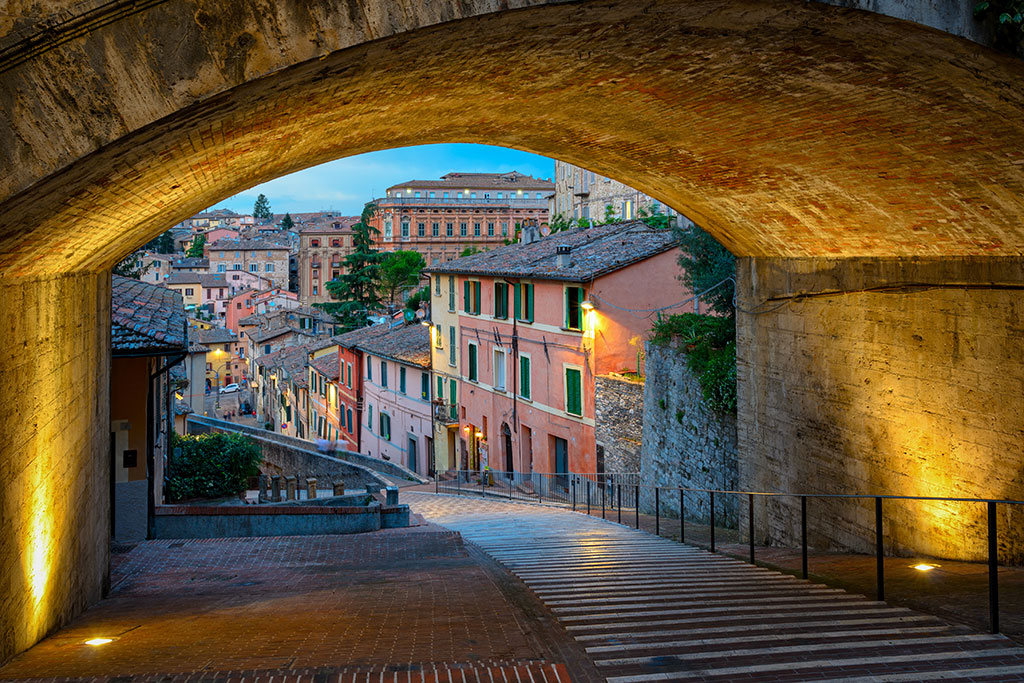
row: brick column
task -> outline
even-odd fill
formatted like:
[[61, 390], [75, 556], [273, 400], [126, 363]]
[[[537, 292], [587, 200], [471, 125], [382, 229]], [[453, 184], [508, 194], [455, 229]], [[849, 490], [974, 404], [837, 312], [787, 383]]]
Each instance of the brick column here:
[[0, 662], [23, 650], [97, 601], [108, 578], [110, 520], [109, 389], [110, 367], [110, 273], [23, 280], [0, 279], [0, 318], [3, 322], [3, 342], [0, 346], [0, 439], [0, 583], [6, 587], [0, 609]]
[[[738, 415], [740, 488], [751, 490], [1011, 498], [1024, 498], [1024, 482], [1020, 478], [1021, 445], [1024, 441], [1024, 291], [1024, 258], [872, 259], [745, 259], [738, 262]], [[886, 549], [977, 561], [985, 556], [983, 504], [886, 502]], [[875, 526], [872, 503], [809, 501], [812, 545], [870, 551]], [[799, 538], [799, 501], [780, 499], [769, 506], [770, 534], [776, 542], [796, 543]], [[1024, 511], [1007, 509], [1002, 528], [1021, 537]], [[1013, 560], [1022, 560], [1021, 539], [1003, 535], [1004, 547], [1013, 544]]]

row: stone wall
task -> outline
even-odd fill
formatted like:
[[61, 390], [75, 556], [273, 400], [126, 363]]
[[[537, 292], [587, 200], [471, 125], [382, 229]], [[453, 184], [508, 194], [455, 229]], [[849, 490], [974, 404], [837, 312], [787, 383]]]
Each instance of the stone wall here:
[[261, 472], [268, 475], [298, 476], [300, 488], [306, 477], [318, 478], [318, 488], [330, 488], [334, 481], [344, 481], [346, 489], [356, 489], [371, 485], [384, 487], [391, 483], [375, 472], [363, 466], [318, 453], [312, 443], [223, 421], [199, 417], [189, 417], [189, 433], [197, 434], [214, 431], [243, 433], [251, 438], [260, 446], [262, 455]]
[[0, 317], [3, 327], [0, 361], [0, 546], [0, 663], [66, 623], [99, 598], [107, 580], [110, 525], [109, 382], [110, 363], [110, 275], [84, 274], [46, 279], [0, 281]]
[[[810, 493], [847, 493], [1024, 499], [1024, 474], [1020, 452], [1024, 429], [1024, 259], [747, 259], [738, 262], [738, 347], [740, 486], [756, 490]], [[985, 505], [977, 503], [885, 502], [885, 547], [891, 552], [977, 560], [985, 558]], [[810, 543], [816, 547], [872, 550], [875, 515], [870, 502], [809, 501]], [[768, 527], [757, 530], [775, 542], [794, 543], [799, 539], [799, 507], [794, 499], [779, 499], [768, 506]], [[1018, 506], [1002, 506], [999, 512], [1001, 554], [1004, 560], [1024, 561], [1024, 515]]]
[[[654, 495], [650, 486], [677, 486], [702, 489], [735, 489], [737, 482], [737, 422], [735, 416], [712, 411], [705, 406], [698, 381], [688, 368], [685, 354], [674, 346], [664, 346], [647, 343], [646, 348], [646, 382], [644, 394], [643, 444], [641, 454], [641, 509], [650, 512], [654, 510]], [[708, 496], [701, 494], [688, 494], [684, 497], [687, 519], [706, 522], [708, 513]], [[735, 501], [725, 497], [720, 504], [716, 500], [716, 519], [730, 523], [735, 520]], [[679, 516], [679, 495], [663, 495], [660, 502], [663, 515]]]
[[640, 456], [644, 409], [644, 382], [632, 380], [614, 374], [595, 377], [596, 443], [600, 453], [603, 449], [604, 473], [640, 473]]

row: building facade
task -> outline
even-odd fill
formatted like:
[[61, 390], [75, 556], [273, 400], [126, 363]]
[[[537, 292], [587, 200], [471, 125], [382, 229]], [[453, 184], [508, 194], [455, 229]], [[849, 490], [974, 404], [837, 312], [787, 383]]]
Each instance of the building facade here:
[[[650, 310], [663, 307], [675, 314], [694, 310], [691, 299], [678, 280], [677, 251], [671, 233], [635, 222], [566, 232], [536, 242], [515, 244], [492, 252], [471, 256], [432, 268], [433, 311], [445, 311], [435, 319], [441, 326], [442, 345], [449, 344], [447, 358], [435, 343], [435, 381], [448, 380], [458, 371], [457, 398], [452, 403], [458, 415], [457, 439], [457, 444], [439, 444], [434, 457], [439, 469], [451, 467], [451, 449], [456, 449], [458, 469], [551, 473], [590, 473], [604, 470], [598, 460], [595, 439], [595, 377], [632, 368], [654, 317]], [[457, 312], [444, 298], [455, 289]], [[452, 354], [451, 335], [456, 346]]]
[[550, 199], [549, 212], [552, 220], [557, 216], [571, 220], [590, 220], [600, 223], [610, 219], [628, 221], [637, 218], [641, 209], [649, 213], [656, 211], [672, 216], [678, 215], [670, 207], [643, 193], [622, 183], [571, 164], [556, 160], [554, 190]]
[[338, 277], [345, 272], [344, 259], [353, 250], [351, 226], [359, 221], [359, 217], [329, 215], [298, 229], [299, 247], [297, 257], [299, 296], [302, 306], [328, 302], [332, 300], [325, 286], [327, 282]]
[[450, 173], [437, 180], [411, 180], [388, 188], [385, 197], [374, 200], [375, 208], [371, 223], [380, 233], [375, 237], [377, 247], [383, 251], [410, 250], [420, 253], [428, 265], [455, 259], [466, 248], [493, 249], [515, 239], [517, 225], [529, 220], [545, 223], [548, 218], [548, 196], [555, 190], [552, 182], [515, 172], [505, 173]]
[[217, 274], [225, 274], [235, 270], [261, 276], [270, 281], [271, 286], [280, 287], [287, 289], [288, 285], [289, 260], [290, 246], [266, 239], [246, 239], [221, 239], [204, 246], [204, 252], [209, 261], [209, 272]]

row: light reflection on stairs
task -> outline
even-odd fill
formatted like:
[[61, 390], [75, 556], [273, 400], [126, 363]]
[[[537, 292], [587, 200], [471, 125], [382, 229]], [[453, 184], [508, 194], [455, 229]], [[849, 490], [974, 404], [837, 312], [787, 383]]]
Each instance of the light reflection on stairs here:
[[600, 672], [612, 683], [659, 680], [702, 681], [762, 680], [769, 681], [839, 680], [852, 682], [954, 680], [1024, 680], [1024, 649], [1003, 636], [978, 633], [971, 629], [701, 550], [606, 521], [547, 506], [409, 492], [402, 499], [428, 520], [457, 531], [515, 574], [537, 595], [594, 660]]

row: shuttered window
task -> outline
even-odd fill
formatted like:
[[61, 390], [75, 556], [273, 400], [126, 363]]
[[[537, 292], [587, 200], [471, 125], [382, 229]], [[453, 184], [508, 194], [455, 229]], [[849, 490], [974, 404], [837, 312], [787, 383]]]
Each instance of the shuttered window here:
[[520, 283], [514, 286], [514, 315], [517, 320], [525, 322], [533, 322], [534, 316], [534, 284]]
[[580, 370], [572, 368], [566, 368], [565, 372], [566, 394], [566, 412], [578, 416], [582, 416], [582, 397], [581, 374]]
[[468, 344], [468, 379], [471, 381], [477, 381], [477, 346], [474, 344]]
[[519, 394], [523, 399], [531, 399], [531, 377], [530, 358], [525, 356], [520, 356], [519, 361], [520, 370], [519, 385]]

